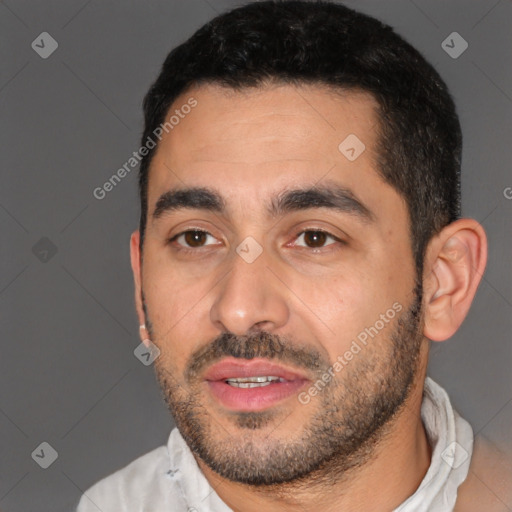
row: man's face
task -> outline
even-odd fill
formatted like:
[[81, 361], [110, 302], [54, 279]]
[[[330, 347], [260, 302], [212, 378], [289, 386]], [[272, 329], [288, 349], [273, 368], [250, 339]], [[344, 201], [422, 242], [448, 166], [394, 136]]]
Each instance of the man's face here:
[[252, 484], [268, 484], [293, 480], [336, 460], [337, 467], [346, 468], [363, 462], [383, 426], [403, 402], [418, 368], [421, 324], [406, 206], [400, 195], [376, 174], [377, 120], [373, 98], [360, 92], [335, 95], [320, 87], [279, 86], [235, 92], [214, 86], [202, 86], [176, 100], [169, 115], [193, 96], [198, 104], [162, 139], [151, 165], [148, 193], [148, 215], [140, 280], [151, 338], [161, 352], [154, 365], [165, 396], [183, 436], [199, 458], [224, 477]]

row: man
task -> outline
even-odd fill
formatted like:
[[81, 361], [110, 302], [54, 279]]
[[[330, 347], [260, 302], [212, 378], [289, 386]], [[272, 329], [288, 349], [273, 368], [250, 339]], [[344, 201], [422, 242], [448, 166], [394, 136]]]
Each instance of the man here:
[[497, 461], [488, 449], [474, 451], [472, 428], [454, 411], [444, 390], [426, 375], [429, 341], [444, 341], [456, 332], [468, 312], [486, 264], [487, 246], [483, 228], [473, 219], [459, 219], [461, 131], [453, 102], [442, 79], [417, 51], [379, 21], [337, 4], [289, 1], [252, 3], [216, 18], [170, 54], [144, 101], [145, 122], [140, 173], [141, 221], [130, 241], [136, 303], [143, 343], [160, 353], [153, 364], [176, 425], [166, 445], [151, 452], [87, 490], [77, 511], [335, 511], [433, 511], [502, 510], [503, 502], [480, 480], [481, 468]]

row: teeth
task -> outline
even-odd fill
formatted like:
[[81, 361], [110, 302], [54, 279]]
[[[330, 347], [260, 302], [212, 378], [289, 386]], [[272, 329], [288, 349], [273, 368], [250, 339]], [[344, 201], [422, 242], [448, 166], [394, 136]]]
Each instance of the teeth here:
[[232, 378], [225, 380], [229, 385], [240, 388], [246, 388], [263, 387], [268, 385], [273, 382], [284, 382], [285, 380], [276, 376], [253, 376], [255, 377], [237, 378]]
[[233, 378], [227, 379], [228, 381], [233, 382], [245, 383], [250, 382], [263, 383], [263, 382], [279, 380], [280, 378], [276, 376], [253, 376], [255, 377], [237, 378]]
[[247, 388], [264, 387], [270, 385], [270, 381], [259, 383], [245, 382], [247, 383], [238, 382], [234, 382], [227, 380], [228, 384], [234, 387], [243, 388]]

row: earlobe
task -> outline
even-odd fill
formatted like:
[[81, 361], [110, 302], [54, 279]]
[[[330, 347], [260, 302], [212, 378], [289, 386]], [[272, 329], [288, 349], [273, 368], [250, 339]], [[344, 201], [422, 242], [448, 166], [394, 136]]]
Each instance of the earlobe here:
[[149, 334], [147, 333], [147, 329], [145, 324], [142, 324], [139, 326], [140, 336], [143, 344], [148, 348], [150, 348], [152, 343], [150, 339], [149, 338]]
[[487, 257], [487, 241], [484, 230], [478, 222], [472, 219], [461, 219], [447, 226], [435, 237], [430, 241], [425, 260], [424, 283], [424, 298], [425, 318], [424, 335], [434, 341], [443, 341], [450, 337], [457, 331], [467, 314], [469, 310], [485, 268]]
[[134, 281], [135, 304], [137, 313], [138, 320], [141, 325], [145, 323], [144, 313], [142, 305], [141, 293], [142, 289], [141, 284], [141, 263], [139, 243], [140, 239], [139, 230], [132, 233], [130, 240], [130, 254], [131, 264]]

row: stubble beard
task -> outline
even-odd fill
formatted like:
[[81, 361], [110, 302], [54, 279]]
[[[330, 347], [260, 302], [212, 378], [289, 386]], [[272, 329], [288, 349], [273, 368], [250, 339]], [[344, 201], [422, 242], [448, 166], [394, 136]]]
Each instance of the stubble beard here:
[[278, 427], [286, 420], [277, 408], [258, 412], [231, 413], [231, 427], [225, 428], [203, 404], [203, 389], [196, 378], [200, 370], [223, 357], [237, 357], [247, 359], [261, 357], [289, 363], [319, 375], [327, 372], [332, 363], [323, 359], [317, 351], [284, 343], [279, 337], [264, 332], [248, 336], [222, 335], [190, 357], [184, 376], [179, 382], [170, 370], [163, 365], [159, 357], [155, 362], [155, 372], [166, 402], [185, 441], [194, 454], [218, 475], [231, 481], [256, 486], [280, 486], [313, 482], [337, 481], [352, 469], [362, 466], [371, 459], [380, 440], [384, 437], [408, 398], [418, 372], [422, 342], [421, 285], [416, 285], [413, 304], [396, 318], [391, 335], [385, 339], [383, 334], [368, 343], [340, 373], [316, 397], [315, 411], [299, 431], [287, 432]]

